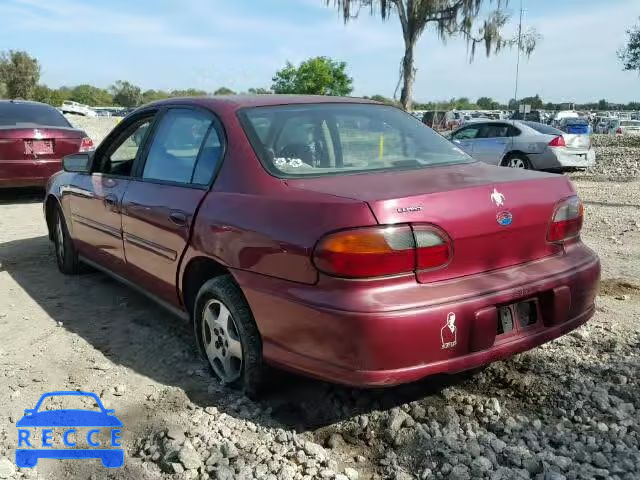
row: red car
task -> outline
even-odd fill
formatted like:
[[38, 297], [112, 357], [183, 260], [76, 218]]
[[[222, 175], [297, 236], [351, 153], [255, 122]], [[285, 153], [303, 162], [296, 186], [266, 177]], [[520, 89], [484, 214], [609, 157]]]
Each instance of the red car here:
[[42, 103], [13, 100], [0, 100], [0, 187], [15, 187], [44, 186], [48, 178], [54, 173], [62, 169], [62, 158], [66, 155], [93, 149], [93, 143], [82, 130], [73, 128], [61, 113], [53, 107]]
[[193, 323], [196, 341], [220, 381], [252, 391], [263, 381], [263, 365], [269, 364], [331, 381], [360, 386], [389, 385], [412, 381], [434, 373], [468, 370], [532, 348], [575, 329], [592, 317], [600, 267], [598, 257], [579, 239], [584, 210], [570, 181], [565, 176], [491, 166], [473, 160], [451, 143], [400, 109], [359, 99], [274, 95], [168, 100], [143, 107], [124, 119], [93, 153], [65, 157], [64, 171], [51, 178], [45, 202], [46, 219], [60, 270], [72, 275], [82, 261], [105, 271], [139, 289]]

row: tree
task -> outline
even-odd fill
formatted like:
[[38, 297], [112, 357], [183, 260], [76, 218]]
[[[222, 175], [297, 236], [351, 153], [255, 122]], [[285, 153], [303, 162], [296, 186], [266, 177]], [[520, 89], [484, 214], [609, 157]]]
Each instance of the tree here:
[[51, 89], [45, 85], [37, 85], [34, 89], [32, 96], [32, 99], [39, 102], [46, 103], [52, 106], [56, 107], [60, 107], [64, 101], [69, 99], [67, 92], [60, 89]]
[[491, 98], [489, 97], [480, 97], [477, 101], [476, 103], [478, 107], [478, 108], [486, 110], [492, 110], [497, 109], [499, 104]]
[[237, 93], [231, 89], [227, 87], [224, 86], [219, 88], [214, 92], [214, 95], [234, 95]]
[[142, 101], [142, 95], [140, 87], [134, 85], [126, 81], [119, 80], [115, 82], [115, 84], [110, 87], [110, 91], [113, 96], [113, 102], [118, 105], [129, 108], [138, 106]]
[[335, 61], [327, 57], [315, 57], [304, 61], [297, 67], [289, 62], [274, 75], [272, 89], [274, 93], [285, 94], [302, 94], [348, 96], [353, 90], [353, 80], [346, 72], [346, 63]]
[[[504, 37], [500, 31], [507, 23], [509, 18], [504, 9], [509, 0], [323, 0], [326, 5], [333, 3], [341, 12], [345, 22], [356, 18], [361, 8], [368, 8], [371, 15], [379, 14], [384, 21], [394, 14], [398, 16], [402, 29], [405, 48], [403, 59], [400, 67], [402, 87], [400, 101], [405, 110], [411, 110], [414, 83], [416, 72], [414, 55], [415, 45], [427, 26], [433, 24], [438, 35], [443, 42], [450, 37], [460, 36], [465, 39], [469, 48], [469, 59], [473, 60], [478, 45], [484, 45], [487, 57], [492, 53], [498, 53], [502, 48], [517, 46], [528, 55], [532, 53], [539, 38], [538, 34], [532, 29], [524, 33], [522, 42], [518, 42], [518, 37]], [[488, 13], [480, 25], [476, 28], [482, 5], [487, 4], [496, 4], [496, 9]]]
[[627, 45], [618, 51], [618, 56], [623, 64], [623, 69], [627, 71], [632, 71], [637, 70], [640, 75], [640, 24], [638, 24], [626, 31], [629, 38]]
[[171, 91], [171, 97], [192, 97], [207, 96], [207, 91], [191, 88], [184, 90], [175, 90]]
[[606, 99], [603, 99], [599, 100], [597, 108], [599, 110], [607, 110], [608, 108], [608, 103]]
[[150, 89], [142, 92], [142, 103], [144, 104], [149, 103], [155, 101], [166, 99], [171, 97], [171, 93], [161, 90], [156, 90]]
[[274, 93], [271, 90], [260, 87], [256, 88], [249, 88], [248, 91], [249, 94], [256, 95], [270, 94]]
[[109, 92], [103, 89], [86, 84], [76, 86], [72, 90], [69, 99], [80, 103], [92, 106], [108, 106], [113, 104], [113, 98]]
[[538, 94], [537, 94], [533, 97], [524, 97], [517, 101], [520, 104], [530, 105], [533, 110], [537, 110], [542, 108], [544, 104], [544, 102], [543, 102]]
[[390, 105], [395, 105], [396, 103], [393, 99], [385, 97], [385, 96], [378, 94], [377, 94], [370, 97], [364, 97], [379, 102], [384, 103]]
[[38, 83], [40, 76], [40, 66], [37, 60], [24, 51], [19, 51], [9, 50], [0, 54], [0, 83], [4, 84], [6, 89], [6, 93], [9, 98], [15, 98], [30, 99], [34, 89]]

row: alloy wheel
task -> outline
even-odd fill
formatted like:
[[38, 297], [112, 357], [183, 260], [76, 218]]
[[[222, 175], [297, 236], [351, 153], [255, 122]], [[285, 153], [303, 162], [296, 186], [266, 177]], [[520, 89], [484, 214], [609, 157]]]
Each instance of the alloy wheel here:
[[512, 168], [516, 168], [525, 169], [527, 168], [525, 161], [519, 158], [515, 157], [510, 159], [508, 163], [508, 167]]
[[207, 357], [216, 374], [222, 382], [227, 384], [236, 381], [242, 375], [243, 359], [243, 353], [237, 326], [229, 309], [219, 300], [210, 300], [204, 307], [202, 326], [202, 339]]
[[55, 245], [56, 249], [56, 253], [60, 261], [60, 262], [64, 262], [64, 251], [65, 247], [64, 242], [64, 233], [62, 223], [62, 219], [60, 215], [58, 215], [55, 232], [56, 240]]

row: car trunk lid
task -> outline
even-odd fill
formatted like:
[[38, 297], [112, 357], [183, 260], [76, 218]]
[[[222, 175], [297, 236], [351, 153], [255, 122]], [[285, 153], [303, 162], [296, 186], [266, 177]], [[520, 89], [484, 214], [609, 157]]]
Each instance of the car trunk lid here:
[[565, 143], [567, 149], [576, 150], [589, 150], [591, 147], [591, 139], [590, 135], [580, 134], [574, 134], [565, 133], [563, 136]]
[[58, 127], [12, 127], [0, 127], [0, 160], [27, 160], [58, 159], [66, 155], [78, 152], [82, 139], [85, 135], [83, 131], [72, 128]]
[[453, 246], [453, 259], [447, 267], [432, 271], [415, 272], [419, 282], [431, 282], [493, 270], [527, 262], [558, 253], [561, 248], [546, 241], [547, 230], [557, 202], [575, 193], [570, 183], [564, 176], [492, 166], [476, 163], [408, 171], [336, 176], [320, 178], [287, 180], [292, 187], [361, 200], [367, 203], [380, 224], [427, 223], [438, 226], [450, 236]]

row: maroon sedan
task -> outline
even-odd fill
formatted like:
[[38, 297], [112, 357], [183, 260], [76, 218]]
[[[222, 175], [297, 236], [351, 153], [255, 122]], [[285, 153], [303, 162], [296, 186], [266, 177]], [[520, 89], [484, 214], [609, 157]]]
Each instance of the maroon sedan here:
[[431, 374], [467, 370], [525, 351], [575, 329], [592, 317], [600, 267], [598, 257], [579, 240], [584, 210], [570, 181], [564, 176], [490, 166], [474, 160], [417, 120], [399, 109], [355, 98], [267, 96], [168, 100], [143, 107], [124, 119], [93, 153], [65, 157], [64, 172], [52, 177], [45, 202], [46, 218], [61, 272], [76, 274], [80, 261], [104, 270], [140, 290], [193, 323], [197, 344], [220, 381], [252, 391], [263, 381], [264, 363], [332, 381], [359, 386], [389, 385], [412, 381]]
[[11, 187], [44, 186], [48, 178], [54, 173], [62, 169], [62, 158], [66, 155], [93, 149], [93, 143], [82, 130], [73, 128], [61, 113], [53, 107], [42, 103], [12, 100], [0, 100], [0, 188]]

